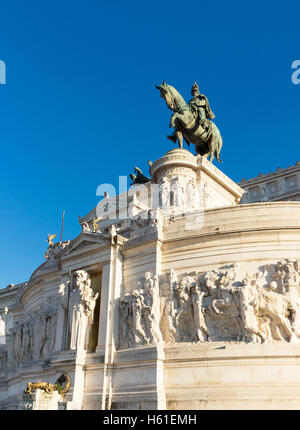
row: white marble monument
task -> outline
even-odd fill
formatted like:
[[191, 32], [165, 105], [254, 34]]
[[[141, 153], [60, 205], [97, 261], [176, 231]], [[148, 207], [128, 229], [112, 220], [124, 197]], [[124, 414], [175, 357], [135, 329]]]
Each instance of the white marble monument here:
[[[45, 255], [46, 261], [34, 271], [28, 282], [0, 290], [0, 331], [5, 339], [0, 344], [0, 409], [17, 409], [28, 382], [42, 380], [53, 385], [60, 374], [67, 373], [70, 377], [70, 386], [65, 394], [64, 409], [300, 409], [299, 363], [300, 349], [300, 203], [287, 201], [239, 204], [245, 191], [204, 158], [176, 148], [151, 164], [151, 182], [134, 186], [111, 204], [107, 194], [102, 203], [100, 217], [96, 207], [80, 220], [82, 231], [75, 239], [50, 246]], [[47, 394], [38, 391], [27, 404], [37, 409], [46, 408], [41, 400]]]

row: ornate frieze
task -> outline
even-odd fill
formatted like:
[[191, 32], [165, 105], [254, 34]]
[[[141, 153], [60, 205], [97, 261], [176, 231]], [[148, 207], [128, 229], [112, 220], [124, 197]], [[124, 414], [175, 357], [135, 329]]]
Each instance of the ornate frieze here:
[[135, 289], [120, 299], [120, 347], [132, 347], [143, 344], [161, 342], [191, 342], [224, 341], [262, 343], [281, 341], [295, 343], [300, 341], [300, 269], [299, 260], [290, 260], [286, 259], [273, 264], [269, 264], [259, 267], [257, 272], [249, 274], [238, 263], [205, 272], [185, 274], [179, 278], [174, 270], [160, 277], [160, 283], [157, 277], [151, 278], [149, 274], [145, 275], [144, 288]]
[[1, 363], [0, 374], [6, 373], [6, 370], [12, 370], [24, 364], [32, 361], [49, 360], [53, 354], [56, 340], [58, 311], [66, 313], [66, 318], [67, 326], [63, 327], [66, 331], [65, 337], [70, 340], [68, 345], [66, 345], [67, 349], [83, 350], [87, 348], [89, 337], [89, 331], [93, 321], [93, 316], [96, 300], [99, 294], [94, 294], [91, 285], [91, 281], [88, 273], [83, 270], [79, 270], [74, 273], [70, 288], [64, 284], [60, 285], [58, 297], [48, 297], [40, 308], [25, 314], [23, 319], [15, 322], [12, 326], [6, 333], [6, 346], [7, 356], [1, 356], [0, 365]]
[[120, 345], [123, 347], [134, 347], [140, 345], [154, 343], [159, 343], [163, 340], [159, 326], [160, 310], [159, 288], [158, 277], [151, 277], [150, 273], [146, 272], [143, 284], [137, 284], [143, 288], [138, 288], [134, 290], [120, 299]]
[[148, 210], [130, 219], [129, 225], [130, 239], [131, 239], [151, 233], [156, 232], [161, 232], [163, 228], [163, 220], [162, 216], [158, 211], [154, 211]]
[[21, 365], [33, 360], [45, 360], [51, 357], [51, 353], [53, 352], [56, 332], [57, 304], [53, 303], [50, 298], [40, 309], [25, 315], [23, 320], [15, 322], [13, 326], [8, 331], [6, 340], [7, 348], [7, 367], [9, 371]]

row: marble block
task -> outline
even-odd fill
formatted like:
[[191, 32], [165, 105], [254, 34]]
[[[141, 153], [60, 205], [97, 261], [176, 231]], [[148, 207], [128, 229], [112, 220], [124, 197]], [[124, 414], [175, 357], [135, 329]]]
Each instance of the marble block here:
[[62, 397], [56, 390], [50, 394], [43, 391], [44, 390], [37, 389], [35, 393], [29, 394], [23, 394], [20, 400], [18, 410], [57, 410], [61, 409], [60, 404], [62, 401]]

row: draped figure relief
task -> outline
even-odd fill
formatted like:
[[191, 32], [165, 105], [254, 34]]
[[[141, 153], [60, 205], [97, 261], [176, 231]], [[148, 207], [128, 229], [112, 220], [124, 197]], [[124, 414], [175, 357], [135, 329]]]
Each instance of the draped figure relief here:
[[7, 353], [4, 348], [1, 348], [0, 351], [0, 379], [2, 378], [6, 378], [7, 359]]
[[12, 370], [28, 362], [33, 361], [45, 360], [50, 356], [54, 349], [54, 344], [55, 334], [53, 328], [56, 324], [56, 314], [55, 312], [50, 316], [45, 310], [43, 306], [41, 308], [33, 312], [25, 314], [23, 320], [17, 321], [14, 324], [8, 331], [7, 336], [7, 369]]
[[120, 332], [119, 343], [124, 348], [133, 347], [145, 344], [160, 343], [162, 339], [161, 331], [159, 326], [160, 318], [160, 308], [159, 283], [157, 277], [152, 277], [150, 272], [146, 272], [143, 282], [139, 281], [137, 283], [138, 288], [120, 298], [119, 306], [120, 314]]
[[[64, 342], [59, 349], [75, 349], [80, 350], [87, 349], [90, 331], [89, 328], [92, 324], [96, 300], [99, 295], [94, 293], [91, 287], [91, 281], [88, 273], [82, 270], [75, 272], [71, 283], [63, 284], [59, 286], [58, 297], [47, 297], [39, 308], [24, 315], [23, 319], [14, 322], [11, 328], [7, 331], [5, 359], [2, 356], [0, 361], [1, 367], [0, 373], [4, 373], [8, 370], [11, 371], [22, 365], [32, 361], [42, 361], [51, 359], [56, 347], [56, 338], [59, 314], [61, 327], [66, 330], [64, 337]], [[70, 334], [69, 338], [70, 344], [66, 346], [67, 333], [68, 329]]]
[[83, 270], [77, 270], [73, 276], [73, 280], [69, 297], [69, 312], [70, 342], [70, 350], [83, 350], [87, 349], [89, 341], [88, 337], [89, 333], [89, 326], [91, 326], [93, 322], [94, 312], [96, 301], [98, 297], [98, 292], [95, 295], [91, 287], [91, 280], [89, 274]]

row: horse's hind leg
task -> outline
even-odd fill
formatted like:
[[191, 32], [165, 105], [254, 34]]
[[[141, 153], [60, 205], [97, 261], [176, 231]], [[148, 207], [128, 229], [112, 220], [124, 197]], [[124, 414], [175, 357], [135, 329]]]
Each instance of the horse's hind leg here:
[[213, 148], [214, 148], [214, 142], [212, 142], [214, 141], [210, 142], [209, 149], [210, 150], [209, 155], [209, 161], [212, 162], [214, 158], [214, 154], [215, 152]]
[[222, 137], [220, 136], [217, 143], [216, 148], [215, 154], [217, 159], [220, 164], [223, 161], [220, 158], [220, 154], [223, 142], [222, 139]]
[[214, 153], [213, 148], [214, 147], [213, 142], [213, 138], [214, 137], [210, 136], [206, 143], [206, 144], [208, 148], [208, 153], [207, 153], [209, 156], [209, 160], [211, 163], [214, 157]]

